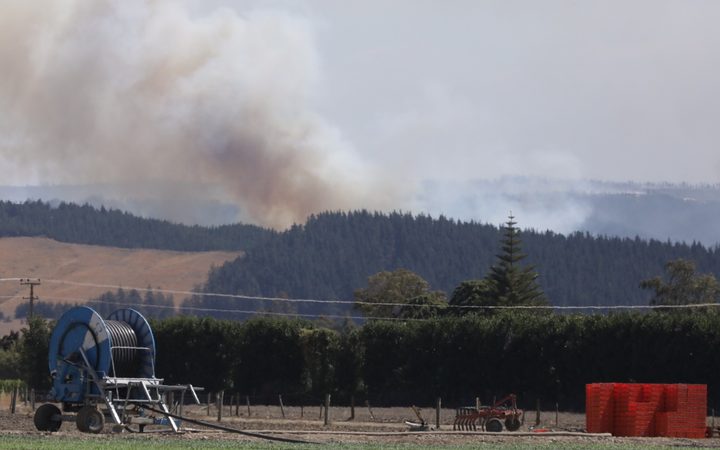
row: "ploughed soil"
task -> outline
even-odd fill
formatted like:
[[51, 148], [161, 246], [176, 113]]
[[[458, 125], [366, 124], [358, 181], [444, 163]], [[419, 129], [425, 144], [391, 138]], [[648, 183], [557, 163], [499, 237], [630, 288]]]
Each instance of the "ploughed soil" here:
[[[528, 411], [523, 424], [517, 432], [486, 433], [479, 431], [453, 431], [454, 410], [444, 408], [441, 412], [441, 425], [439, 430], [435, 430], [435, 409], [424, 409], [419, 412], [429, 425], [427, 431], [411, 432], [405, 421], [419, 422], [411, 407], [373, 408], [371, 414], [367, 407], [355, 408], [355, 418], [350, 420], [350, 407], [331, 407], [329, 424], [325, 426], [319, 406], [305, 407], [285, 407], [283, 411], [278, 406], [252, 405], [249, 413], [246, 404], [238, 408], [225, 406], [220, 422], [215, 406], [185, 406], [182, 413], [184, 417], [247, 432], [293, 440], [320, 443], [369, 443], [381, 445], [403, 444], [432, 446], [437, 445], [471, 445], [475, 443], [508, 443], [548, 445], [562, 444], [582, 446], [594, 443], [625, 445], [631, 447], [638, 444], [668, 447], [709, 447], [720, 448], [720, 437], [702, 439], [622, 437], [583, 433], [585, 418], [583, 414], [571, 413], [540, 412], [540, 424], [536, 426], [536, 411]], [[196, 440], [215, 440], [245, 442], [262, 440], [261, 438], [225, 431], [215, 430], [186, 420], [182, 424], [180, 433], [171, 433], [168, 427], [148, 426], [142, 434], [135, 425], [121, 432], [113, 432], [111, 424], [107, 424], [102, 432], [105, 438], [134, 440], [157, 439], [162, 432], [162, 438], [189, 443]], [[57, 433], [37, 432], [33, 423], [33, 412], [30, 404], [19, 403], [15, 414], [11, 414], [6, 393], [0, 401], [0, 441], [3, 435], [28, 435], [47, 436], [54, 435], [79, 441], [95, 439], [95, 436], [79, 432], [73, 422], [64, 422]]]

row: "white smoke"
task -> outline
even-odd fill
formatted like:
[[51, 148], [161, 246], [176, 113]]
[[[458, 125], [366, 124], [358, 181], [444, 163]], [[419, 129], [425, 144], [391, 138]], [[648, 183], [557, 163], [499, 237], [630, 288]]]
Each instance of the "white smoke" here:
[[461, 180], [453, 183], [434, 180], [425, 181], [415, 199], [415, 209], [435, 215], [442, 214], [458, 220], [473, 220], [498, 225], [505, 223], [511, 212], [516, 217], [522, 228], [530, 228], [540, 231], [551, 230], [562, 233], [568, 233], [582, 229], [594, 207], [585, 195], [600, 193], [599, 187], [585, 181], [519, 177], [501, 177], [490, 180]]

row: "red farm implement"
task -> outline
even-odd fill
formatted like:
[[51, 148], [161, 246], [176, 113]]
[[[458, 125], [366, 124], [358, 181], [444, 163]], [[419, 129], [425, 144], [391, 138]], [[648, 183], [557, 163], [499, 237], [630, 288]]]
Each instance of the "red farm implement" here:
[[457, 409], [456, 416], [453, 425], [453, 430], [477, 431], [478, 429], [491, 432], [502, 432], [503, 426], [509, 431], [515, 431], [519, 429], [522, 423], [523, 411], [517, 408], [516, 397], [513, 393], [496, 402], [490, 406], [462, 407]]

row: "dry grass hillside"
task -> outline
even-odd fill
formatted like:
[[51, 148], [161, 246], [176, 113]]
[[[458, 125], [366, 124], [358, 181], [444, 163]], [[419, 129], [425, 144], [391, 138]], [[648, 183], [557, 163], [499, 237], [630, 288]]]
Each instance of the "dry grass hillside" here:
[[[210, 267], [238, 257], [240, 252], [185, 252], [137, 249], [128, 249], [63, 243], [44, 238], [0, 238], [0, 279], [13, 278], [34, 278], [63, 281], [143, 288], [148, 287], [187, 291], [204, 282]], [[46, 282], [35, 288], [35, 294], [40, 297], [40, 301], [67, 302], [81, 302], [112, 289], [69, 285]], [[0, 309], [6, 317], [13, 317], [16, 306], [29, 294], [28, 288], [17, 281], [0, 281]], [[0, 335], [4, 335], [12, 329], [17, 330], [21, 327], [20, 321], [0, 322]], [[182, 300], [182, 296], [174, 295], [176, 302]]]

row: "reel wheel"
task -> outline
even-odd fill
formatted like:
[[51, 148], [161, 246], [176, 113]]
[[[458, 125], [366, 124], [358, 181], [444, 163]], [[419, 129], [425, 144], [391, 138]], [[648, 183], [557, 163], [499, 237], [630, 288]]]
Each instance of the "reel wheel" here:
[[105, 419], [103, 414], [94, 406], [87, 405], [81, 408], [78, 412], [76, 418], [76, 424], [78, 429], [82, 432], [99, 433], [103, 430]]
[[34, 424], [37, 430], [55, 432], [60, 429], [62, 422], [60, 409], [54, 404], [47, 403], [39, 406], [34, 415]]

